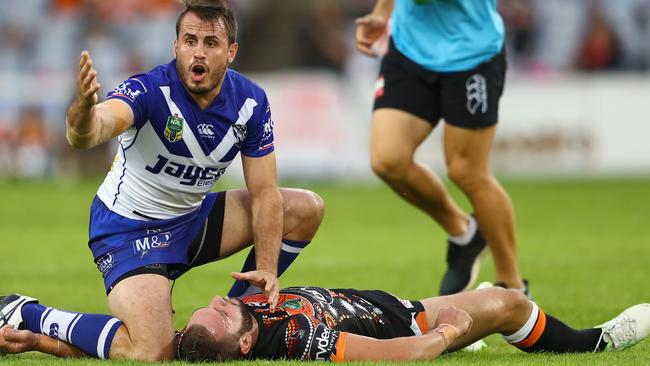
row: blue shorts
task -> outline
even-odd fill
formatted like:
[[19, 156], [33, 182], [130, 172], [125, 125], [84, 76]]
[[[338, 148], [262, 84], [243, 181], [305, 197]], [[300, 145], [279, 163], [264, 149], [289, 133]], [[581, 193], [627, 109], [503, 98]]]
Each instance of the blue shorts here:
[[[142, 268], [154, 268], [164, 267], [168, 278], [176, 279], [193, 267], [219, 259], [226, 191], [208, 194], [199, 208], [191, 212], [175, 218], [149, 221], [129, 219], [110, 211], [99, 198], [95, 197], [91, 206], [89, 232], [89, 246], [93, 254], [96, 265], [103, 277], [107, 294], [116, 283], [125, 278], [135, 270]], [[154, 270], [139, 273], [159, 273]]]

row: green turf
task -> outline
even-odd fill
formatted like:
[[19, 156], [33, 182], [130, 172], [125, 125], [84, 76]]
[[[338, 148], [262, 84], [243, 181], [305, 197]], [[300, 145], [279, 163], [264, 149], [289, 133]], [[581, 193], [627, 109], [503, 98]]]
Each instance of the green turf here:
[[[530, 282], [535, 300], [548, 312], [577, 327], [589, 327], [607, 320], [631, 304], [650, 301], [650, 228], [650, 178], [621, 180], [509, 181], [504, 184], [515, 204], [521, 269]], [[435, 295], [444, 266], [445, 237], [440, 229], [424, 215], [403, 202], [383, 185], [299, 184], [318, 192], [327, 202], [326, 216], [318, 236], [281, 280], [283, 286], [310, 284], [331, 287], [381, 288], [408, 298], [419, 298]], [[87, 312], [107, 312], [101, 279], [86, 246], [88, 207], [99, 181], [86, 181], [78, 183], [44, 183], [10, 182], [0, 183], [0, 226], [2, 254], [0, 258], [0, 293], [20, 292], [38, 297], [45, 304]], [[650, 340], [624, 353], [573, 355], [527, 355], [507, 345], [497, 335], [487, 339], [490, 348], [477, 354], [461, 353], [443, 356], [437, 363], [448, 365], [537, 365], [611, 364], [650, 365]], [[181, 326], [193, 309], [206, 303], [214, 293], [224, 293], [231, 285], [227, 273], [238, 269], [244, 257], [240, 254], [224, 261], [196, 269], [177, 282], [174, 293], [177, 326]], [[57, 365], [98, 364], [94, 360], [64, 361], [33, 353], [0, 358], [1, 365]], [[491, 280], [493, 267], [488, 261], [481, 272], [481, 280]], [[464, 208], [469, 206], [457, 191], [451, 190]], [[115, 362], [121, 366], [138, 363]]]

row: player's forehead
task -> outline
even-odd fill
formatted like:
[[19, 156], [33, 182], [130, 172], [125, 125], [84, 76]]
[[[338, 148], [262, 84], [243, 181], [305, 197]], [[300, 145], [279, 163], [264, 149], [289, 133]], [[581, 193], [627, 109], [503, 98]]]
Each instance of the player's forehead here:
[[225, 333], [231, 326], [229, 321], [221, 314], [217, 312], [213, 311], [208, 308], [199, 308], [192, 314], [188, 322], [187, 326], [200, 325], [204, 327], [212, 334], [217, 337], [221, 334]]
[[198, 37], [207, 36], [226, 37], [226, 31], [224, 21], [221, 17], [214, 19], [202, 19], [194, 12], [189, 12], [182, 18], [179, 29], [179, 35], [193, 35]]

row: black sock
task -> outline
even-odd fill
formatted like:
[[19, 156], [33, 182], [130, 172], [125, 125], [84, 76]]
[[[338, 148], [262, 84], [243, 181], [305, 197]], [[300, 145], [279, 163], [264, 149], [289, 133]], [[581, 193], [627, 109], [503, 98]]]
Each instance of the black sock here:
[[592, 352], [596, 350], [600, 351], [606, 346], [605, 342], [601, 340], [602, 329], [598, 328], [593, 328], [581, 330], [573, 329], [554, 317], [546, 315], [546, 326], [541, 336], [537, 342], [527, 349], [522, 349], [526, 352], [553, 352], [558, 353], [581, 352]]
[[554, 317], [547, 315], [534, 303], [532, 303], [533, 307], [530, 317], [520, 330], [510, 335], [504, 335], [504, 337], [509, 343], [526, 352], [553, 352], [558, 353], [581, 352], [589, 352], [600, 351], [604, 349], [606, 345], [602, 337], [602, 329], [598, 328], [593, 328], [581, 330], [573, 329]]

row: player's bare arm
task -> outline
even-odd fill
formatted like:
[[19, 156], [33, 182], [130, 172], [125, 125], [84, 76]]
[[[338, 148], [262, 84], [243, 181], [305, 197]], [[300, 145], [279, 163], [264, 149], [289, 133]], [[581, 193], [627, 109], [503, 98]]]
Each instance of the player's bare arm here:
[[453, 330], [449, 332], [448, 339], [442, 334], [436, 331], [433, 331], [423, 335], [388, 339], [379, 339], [353, 334], [347, 334], [345, 352], [342, 360], [347, 361], [404, 361], [427, 360], [435, 359], [447, 349], [448, 345], [456, 339], [457, 335]]
[[37, 334], [27, 330], [17, 330], [10, 324], [0, 328], [0, 348], [11, 354], [21, 353], [31, 351], [36, 351], [60, 357], [76, 358], [89, 356], [86, 353], [66, 342], [60, 341], [51, 337], [41, 334]]
[[392, 12], [394, 5], [394, 0], [378, 0], [372, 12], [360, 18], [355, 19], [357, 27], [355, 36], [356, 40], [356, 48], [365, 55], [373, 57], [377, 57], [377, 52], [372, 49], [373, 45], [387, 30], [388, 20]]
[[434, 359], [447, 350], [449, 346], [460, 336], [466, 334], [471, 329], [472, 319], [468, 313], [461, 309], [453, 307], [440, 309], [436, 322], [436, 327], [425, 334], [418, 336], [403, 337], [390, 339], [379, 339], [352, 334], [347, 334], [345, 354], [340, 356], [346, 361], [373, 361], [386, 360], [390, 361], [419, 360], [429, 360]]
[[233, 273], [233, 277], [240, 280], [246, 280], [263, 289], [265, 295], [269, 296], [269, 304], [273, 310], [276, 306], [279, 294], [279, 283], [277, 277], [277, 267], [282, 238], [283, 218], [283, 202], [281, 194], [277, 186], [277, 178], [275, 153], [271, 153], [265, 156], [257, 158], [242, 156], [242, 160], [245, 180], [251, 199], [252, 222], [256, 259], [256, 271], [241, 274]]
[[97, 105], [98, 99], [97, 93], [100, 87], [97, 77], [97, 72], [94, 68], [92, 60], [88, 51], [83, 51], [80, 58], [79, 67], [76, 82], [77, 93], [74, 100], [68, 109], [66, 117], [66, 136], [69, 143], [76, 148], [87, 149], [103, 143], [118, 135], [133, 125], [134, 117], [132, 110], [126, 103], [118, 100], [107, 100]]

